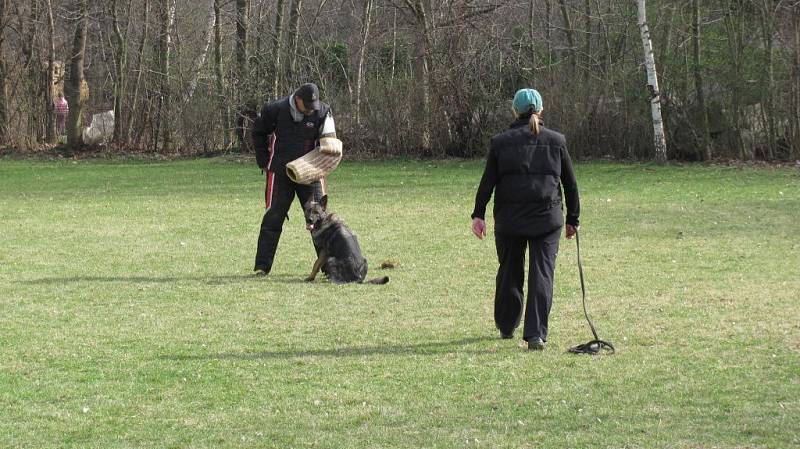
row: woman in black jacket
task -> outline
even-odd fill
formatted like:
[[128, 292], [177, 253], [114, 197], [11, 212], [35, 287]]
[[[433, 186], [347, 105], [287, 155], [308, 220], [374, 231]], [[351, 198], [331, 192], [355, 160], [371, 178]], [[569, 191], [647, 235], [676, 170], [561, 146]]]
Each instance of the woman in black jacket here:
[[[486, 234], [485, 213], [487, 204], [494, 190], [495, 241], [499, 262], [495, 295], [495, 322], [503, 339], [511, 339], [522, 318], [525, 251], [529, 250], [528, 300], [525, 315], [523, 338], [531, 350], [543, 350], [547, 341], [548, 319], [552, 303], [555, 262], [562, 227], [566, 221], [566, 238], [573, 238], [579, 227], [579, 198], [576, 180], [564, 135], [544, 127], [541, 120], [543, 108], [541, 95], [535, 89], [521, 89], [515, 95], [512, 103], [515, 120], [507, 130], [492, 137], [485, 169], [476, 196], [472, 227], [473, 233], [481, 240]], [[566, 220], [563, 214], [562, 198], [566, 204]]]

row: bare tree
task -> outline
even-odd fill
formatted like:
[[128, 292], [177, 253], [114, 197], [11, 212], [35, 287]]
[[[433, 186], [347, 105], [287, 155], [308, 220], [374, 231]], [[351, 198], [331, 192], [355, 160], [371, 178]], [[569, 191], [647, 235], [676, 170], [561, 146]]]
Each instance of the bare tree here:
[[419, 90], [420, 102], [422, 106], [421, 146], [424, 152], [429, 152], [431, 145], [430, 115], [431, 111], [431, 72], [432, 32], [424, 0], [404, 0], [406, 5], [411, 12], [414, 22], [416, 40], [415, 44], [416, 54], [414, 58], [415, 74], [421, 85]]
[[[113, 140], [118, 143], [122, 142], [125, 119], [122, 114], [128, 115], [123, 110], [123, 101], [127, 83], [128, 49], [128, 28], [123, 32], [120, 26], [120, 15], [118, 7], [119, 0], [112, 0], [111, 9], [113, 28], [114, 56], [114, 65], [115, 73], [113, 89], [114, 102], [113, 111], [114, 109], [115, 124], [113, 134]], [[130, 17], [132, 4], [132, 0], [128, 0], [125, 17]]]
[[217, 7], [216, 9], [217, 2], [215, 1], [209, 11], [206, 21], [206, 29], [202, 43], [203, 47], [200, 53], [195, 59], [192, 68], [191, 77], [188, 90], [184, 98], [184, 104], [188, 103], [194, 95], [197, 88], [202, 68], [205, 63], [211, 43], [214, 39], [216, 27]]
[[774, 152], [776, 145], [777, 125], [776, 127], [774, 98], [775, 86], [774, 49], [775, 20], [777, 9], [776, 4], [780, 3], [773, 0], [757, 0], [757, 8], [759, 12], [760, 26], [765, 49], [765, 62], [764, 67], [766, 82], [766, 104], [763, 110], [763, 121], [765, 122], [767, 135], [766, 142], [766, 150], [768, 158], [774, 158]]
[[250, 103], [250, 92], [247, 81], [250, 71], [249, 67], [248, 34], [250, 18], [250, 0], [236, 0], [236, 58], [237, 74], [234, 87], [235, 95], [236, 137], [238, 138], [240, 151], [245, 151], [249, 145], [246, 138], [246, 128], [249, 128], [250, 113], [246, 105]]
[[373, 0], [363, 0], [363, 7], [361, 33], [361, 37], [357, 64], [355, 114], [357, 124], [361, 126], [361, 106], [362, 102], [361, 96], [364, 79], [364, 69], [366, 50], [369, 34]]
[[9, 18], [9, 0], [0, 0], [0, 145], [7, 143], [9, 139], [9, 116], [8, 93], [8, 85], [9, 73], [6, 54], [4, 48], [5, 32]]
[[648, 79], [648, 90], [650, 95], [651, 111], [654, 131], [655, 153], [655, 160], [660, 163], [666, 162], [666, 141], [661, 113], [661, 99], [659, 90], [657, 73], [656, 69], [649, 28], [646, 20], [646, 5], [645, 0], [638, 0], [638, 23], [640, 30], [641, 38], [644, 50], [644, 56]]
[[214, 62], [217, 97], [219, 101], [219, 110], [221, 115], [223, 134], [223, 144], [225, 148], [229, 147], [231, 140], [229, 136], [230, 119], [229, 106], [226, 100], [225, 89], [225, 83], [222, 59], [222, 45], [221, 22], [221, 0], [214, 0], [214, 12], [215, 16], [214, 33]]
[[273, 72], [274, 76], [273, 87], [273, 99], [276, 99], [282, 91], [283, 83], [283, 57], [284, 49], [283, 44], [285, 0], [277, 0], [275, 20], [275, 25], [273, 49]]
[[290, 11], [290, 18], [288, 40], [287, 48], [290, 56], [289, 73], [293, 76], [297, 71], [298, 50], [299, 30], [300, 20], [302, 9], [302, 0], [292, 0], [292, 5]]
[[[172, 143], [172, 121], [170, 116], [171, 112], [171, 89], [170, 82], [171, 60], [172, 26], [174, 20], [175, 8], [174, 0], [161, 0], [161, 6], [159, 46], [159, 62], [160, 78], [157, 127], [162, 133], [156, 133], [154, 137], [158, 139], [158, 134], [162, 134], [162, 147], [164, 151], [170, 151]], [[158, 141], [156, 140], [154, 147], [158, 148]]]
[[800, 5], [795, 5], [791, 7], [791, 15], [793, 28], [793, 32], [791, 37], [794, 48], [791, 55], [792, 65], [790, 85], [792, 93], [792, 100], [790, 106], [790, 110], [791, 144], [793, 148], [792, 157], [796, 158], [800, 158]]
[[[145, 50], [148, 38], [149, 24], [150, 19], [149, 15], [150, 11], [150, 0], [144, 0], [143, 11], [143, 17], [142, 21], [143, 25], [142, 33], [140, 39], [137, 53], [138, 57], [138, 62], [136, 72], [136, 79], [130, 102], [131, 105], [130, 110], [136, 112], [139, 99], [139, 93], [141, 85], [144, 68]], [[131, 135], [134, 122], [132, 114], [127, 114], [127, 122], [121, 121], [122, 117], [115, 117], [115, 124], [119, 122], [119, 127], [124, 129], [125, 133], [121, 140], [127, 141]]]
[[701, 38], [699, 4], [699, 0], [691, 0], [692, 14], [691, 37], [692, 43], [694, 68], [693, 72], [694, 76], [694, 84], [700, 121], [700, 142], [701, 158], [707, 160], [711, 159], [712, 155], [711, 146], [709, 139], [709, 134], [708, 113], [705, 100], [701, 62]]
[[566, 0], [559, 0], [560, 7], [564, 24], [564, 32], [566, 37], [570, 55], [570, 65], [574, 71], [577, 66], [577, 58], [576, 53], [577, 51], [575, 35], [570, 14], [568, 5], [566, 4]]
[[45, 79], [47, 86], [44, 93], [45, 109], [47, 117], [45, 123], [45, 138], [47, 143], [54, 143], [56, 139], [55, 106], [54, 101], [54, 91], [55, 55], [55, 35], [53, 13], [52, 5], [50, 0], [46, 0], [47, 13], [48, 21], [47, 20], [48, 32], [47, 73]]
[[73, 150], [78, 148], [82, 143], [82, 128], [81, 117], [88, 94], [83, 92], [85, 83], [84, 66], [88, 21], [88, 0], [75, 0], [74, 11], [78, 18], [76, 23], [72, 48], [69, 73], [65, 85], [65, 95], [70, 105], [69, 111], [66, 122], [67, 144]]

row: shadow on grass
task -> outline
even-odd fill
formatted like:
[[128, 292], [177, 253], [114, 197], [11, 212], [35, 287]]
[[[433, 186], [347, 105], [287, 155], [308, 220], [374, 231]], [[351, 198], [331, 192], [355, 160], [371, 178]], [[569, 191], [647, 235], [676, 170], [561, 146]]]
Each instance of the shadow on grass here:
[[279, 274], [272, 274], [264, 278], [256, 276], [252, 274], [243, 274], [241, 275], [211, 276], [164, 276], [160, 277], [156, 276], [86, 276], [64, 277], [59, 278], [53, 277], [18, 281], [22, 284], [35, 285], [53, 285], [82, 282], [119, 283], [163, 283], [186, 282], [201, 282], [212, 285], [246, 281], [290, 283], [304, 283], [304, 277], [299, 275]]
[[438, 355], [448, 353], [486, 353], [486, 350], [464, 351], [461, 347], [477, 343], [499, 339], [488, 337], [473, 337], [450, 341], [434, 342], [406, 345], [363, 346], [310, 350], [296, 349], [288, 350], [234, 353], [224, 353], [200, 355], [176, 355], [160, 356], [162, 360], [183, 361], [220, 360], [248, 360], [271, 359], [289, 359], [309, 357], [334, 357], [338, 358], [371, 356], [372, 355]]

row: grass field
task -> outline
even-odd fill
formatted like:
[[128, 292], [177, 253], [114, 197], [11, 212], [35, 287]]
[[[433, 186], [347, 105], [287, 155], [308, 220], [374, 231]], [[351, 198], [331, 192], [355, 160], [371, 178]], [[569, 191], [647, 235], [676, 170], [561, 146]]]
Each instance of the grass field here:
[[[516, 341], [500, 340], [492, 322], [492, 300], [496, 258], [492, 238], [480, 242], [471, 235], [468, 223], [482, 162], [390, 162], [344, 163], [330, 178], [331, 206], [357, 233], [373, 274], [389, 274], [388, 286], [304, 284], [314, 253], [296, 203], [286, 223], [273, 272], [267, 279], [250, 277], [263, 200], [263, 179], [253, 164], [221, 159], [161, 163], [0, 161], [0, 448], [714, 448], [795, 448], [800, 446], [800, 175], [797, 169], [652, 166], [593, 163], [577, 165], [583, 207], [581, 240], [591, 313], [601, 335], [619, 348], [615, 356], [596, 357], [565, 354], [568, 347], [591, 339], [582, 312], [573, 241], [561, 240], [549, 345], [544, 353], [529, 353]], [[378, 265], [389, 258], [400, 265], [383, 273]]]

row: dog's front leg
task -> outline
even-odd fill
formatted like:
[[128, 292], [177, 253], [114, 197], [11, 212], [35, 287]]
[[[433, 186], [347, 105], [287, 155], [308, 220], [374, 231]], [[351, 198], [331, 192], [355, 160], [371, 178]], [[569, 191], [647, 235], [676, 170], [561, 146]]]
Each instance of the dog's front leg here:
[[307, 282], [313, 282], [317, 274], [321, 268], [323, 263], [327, 258], [326, 252], [323, 250], [321, 250], [318, 257], [313, 266], [310, 275], [304, 280]]

